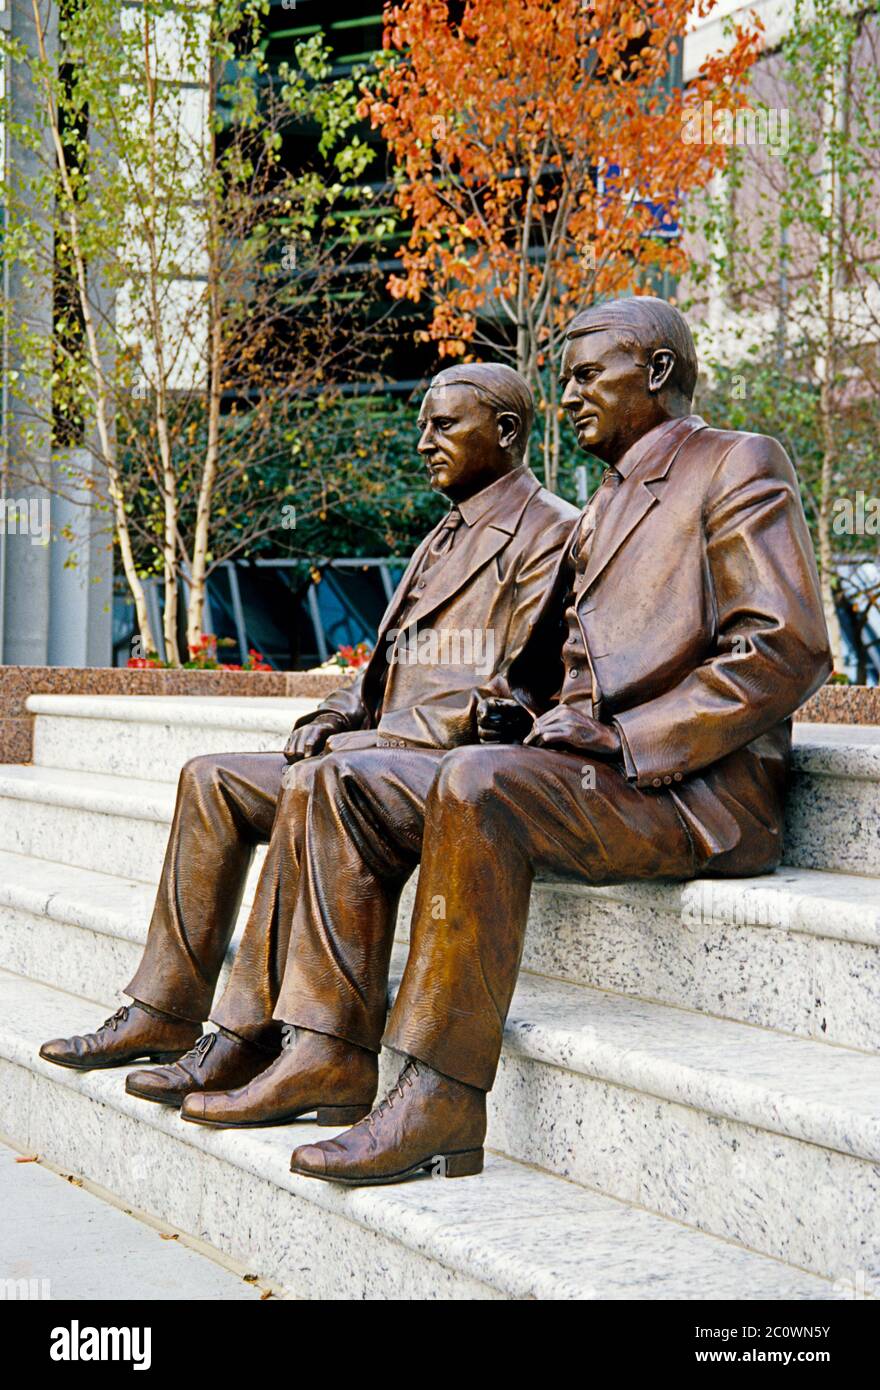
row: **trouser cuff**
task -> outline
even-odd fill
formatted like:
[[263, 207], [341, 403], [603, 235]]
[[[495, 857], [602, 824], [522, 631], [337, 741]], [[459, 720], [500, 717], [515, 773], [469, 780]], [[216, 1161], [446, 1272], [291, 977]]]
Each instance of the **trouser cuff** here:
[[299, 1000], [295, 998], [284, 1001], [284, 1013], [276, 1010], [275, 1019], [280, 1023], [335, 1037], [368, 1051], [378, 1054], [381, 1048], [381, 1038], [384, 1019], [371, 1026], [362, 1020], [327, 1007], [318, 1006], [312, 1001]]
[[457, 1047], [446, 1038], [427, 1036], [418, 1029], [408, 1028], [406, 1022], [396, 1023], [392, 1018], [382, 1038], [382, 1046], [404, 1054], [446, 1076], [484, 1092], [489, 1092], [493, 1086], [499, 1059], [498, 1049], [492, 1047], [483, 1055], [473, 1046]]
[[138, 987], [137, 991], [129, 984], [122, 992], [132, 999], [134, 1003], [143, 1008], [149, 1013], [159, 1016], [171, 1017], [181, 1021], [188, 1022], [198, 1026], [202, 1025], [207, 1015], [207, 1008], [202, 1012], [197, 1012], [187, 1007], [182, 1008], [177, 1005], [155, 995], [147, 996], [145, 991]]
[[218, 1011], [214, 1011], [209, 1019], [219, 1030], [229, 1036], [257, 1047], [274, 1056], [281, 1048], [281, 1024], [273, 1019], [267, 1022], [255, 1023], [240, 1023], [228, 1020]]

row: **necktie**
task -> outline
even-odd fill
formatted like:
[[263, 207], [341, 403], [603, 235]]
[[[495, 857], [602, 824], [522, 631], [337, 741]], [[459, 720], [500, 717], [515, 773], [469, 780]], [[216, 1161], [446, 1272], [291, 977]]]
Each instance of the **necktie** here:
[[427, 551], [422, 564], [419, 578], [423, 577], [437, 562], [450, 552], [453, 546], [456, 534], [463, 520], [462, 516], [458, 508], [453, 506], [441, 524], [433, 541]]
[[582, 519], [577, 541], [575, 559], [585, 565], [596, 530], [601, 520], [613, 499], [616, 490], [622, 480], [622, 475], [615, 469], [610, 467], [605, 470], [600, 484], [594, 493]]
[[406, 598], [398, 615], [397, 622], [398, 627], [403, 626], [409, 613], [420, 599], [425, 588], [426, 577], [432, 568], [452, 550], [455, 537], [463, 521], [462, 515], [456, 507], [452, 507], [450, 511], [440, 524], [432, 541], [425, 553], [418, 570], [414, 575]]

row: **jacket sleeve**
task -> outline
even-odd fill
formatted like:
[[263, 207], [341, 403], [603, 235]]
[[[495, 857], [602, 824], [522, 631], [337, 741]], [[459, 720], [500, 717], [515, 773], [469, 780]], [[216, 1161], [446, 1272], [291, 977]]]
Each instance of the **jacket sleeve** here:
[[294, 724], [294, 730], [318, 720], [333, 722], [338, 731], [360, 730], [368, 724], [368, 712], [362, 698], [364, 672], [362, 671], [350, 685], [340, 687], [315, 709], [300, 717]]
[[552, 607], [553, 596], [564, 591], [571, 580], [570, 551], [580, 523], [580, 514], [572, 507], [545, 536], [543, 545], [536, 545], [534, 554], [524, 560], [518, 574], [508, 632], [508, 643], [501, 669], [502, 679], [508, 679], [511, 671], [528, 648], [550, 605], [549, 624], [552, 630], [555, 622], [554, 647], [559, 658], [558, 625], [562, 615], [559, 606]]
[[571, 553], [581, 524], [582, 514], [573, 513], [572, 519], [566, 521], [566, 532], [563, 545], [555, 551], [553, 564], [544, 584], [538, 610], [527, 615], [528, 638], [522, 649], [507, 666], [503, 680], [507, 688], [493, 693], [504, 694], [517, 700], [535, 718], [551, 707], [564, 678], [563, 649], [565, 601], [574, 584], [574, 564]]
[[716, 616], [716, 646], [707, 659], [673, 688], [639, 706], [616, 715], [615, 722], [622, 736], [627, 771], [640, 787], [678, 781], [746, 745], [792, 714], [824, 681], [832, 667], [814, 557], [793, 468], [781, 446], [766, 436], [750, 436], [732, 447], [718, 465], [709, 488], [704, 515], [707, 580]]

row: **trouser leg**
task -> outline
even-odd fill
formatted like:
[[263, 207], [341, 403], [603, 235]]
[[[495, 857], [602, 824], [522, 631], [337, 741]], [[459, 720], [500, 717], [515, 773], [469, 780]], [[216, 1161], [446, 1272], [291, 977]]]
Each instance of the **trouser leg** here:
[[485, 746], [459, 749], [445, 756], [426, 803], [423, 851], [408, 962], [383, 1041], [444, 1074], [486, 1091], [491, 1088], [499, 1059], [503, 1029], [520, 965], [533, 878], [538, 871], [597, 884], [639, 878], [690, 877], [696, 871], [691, 841], [669, 793], [637, 790], [615, 767], [597, 762], [585, 778], [583, 756], [536, 748]]
[[378, 1052], [386, 1014], [389, 964], [400, 892], [420, 857], [425, 799], [442, 755], [439, 751], [373, 748], [327, 755], [316, 770], [307, 814], [301, 874], [283, 982], [274, 1017], [315, 1032], [331, 1034], [370, 1050]]
[[287, 958], [291, 923], [297, 896], [308, 805], [316, 773], [324, 759], [310, 757], [286, 768], [265, 862], [259, 878], [254, 900], [225, 991], [212, 1013], [211, 1020], [228, 1031], [254, 1042], [272, 1044], [277, 1040], [281, 1025], [272, 1019]]
[[144, 954], [137, 970], [125, 992], [139, 1002], [184, 1019], [200, 1022], [208, 1017], [217, 980], [238, 914], [248, 871], [256, 844], [269, 838], [286, 761], [280, 753], [207, 755], [191, 760], [181, 772], [172, 827]]

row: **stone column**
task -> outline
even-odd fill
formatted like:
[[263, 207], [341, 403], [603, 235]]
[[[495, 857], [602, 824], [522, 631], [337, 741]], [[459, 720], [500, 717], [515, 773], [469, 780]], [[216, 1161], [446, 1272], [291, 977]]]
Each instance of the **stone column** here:
[[[45, 665], [48, 660], [50, 592], [50, 546], [25, 532], [17, 519], [14, 527], [10, 521], [10, 502], [35, 504], [40, 515], [49, 495], [37, 480], [47, 476], [51, 449], [48, 425], [51, 401], [43, 380], [19, 378], [18, 386], [26, 393], [23, 401], [4, 391], [4, 471], [9, 474], [0, 537], [0, 559], [3, 565], [2, 660], [9, 664]], [[53, 231], [45, 222], [38, 274], [25, 276], [19, 266], [4, 264], [4, 292], [17, 320], [44, 337], [48, 355], [51, 345]], [[32, 124], [36, 117], [36, 96], [25, 67], [11, 63], [5, 75], [13, 119]], [[11, 0], [11, 8], [6, 17], [8, 30], [32, 53], [37, 49], [31, 0]], [[40, 173], [40, 157], [8, 136], [4, 141], [7, 169], [26, 178]], [[21, 371], [22, 366], [14, 347], [14, 323], [5, 343], [4, 379], [10, 370]], [[47, 134], [41, 152], [43, 159], [51, 158], [51, 140]], [[48, 37], [53, 50], [57, 44], [57, 31], [54, 23]], [[20, 437], [23, 427], [32, 430], [32, 438], [26, 442]], [[13, 221], [14, 208], [6, 213]]]
[[[55, 480], [67, 497], [48, 492], [40, 483], [52, 483], [51, 395], [46, 383], [48, 370], [18, 380], [24, 401], [5, 393], [4, 456], [9, 476], [6, 503], [26, 501], [42, 519], [49, 504], [50, 540], [8, 526], [0, 541], [0, 660], [6, 664], [91, 666], [110, 664], [112, 623], [112, 554], [107, 516], [91, 507], [85, 492], [81, 503], [70, 498], [70, 479], [62, 476], [63, 458], [55, 463]], [[45, 341], [46, 367], [51, 349], [53, 298], [53, 233], [46, 220], [39, 274], [25, 277], [16, 265], [4, 266], [4, 296], [20, 320]], [[33, 125], [37, 119], [37, 98], [24, 67], [15, 64], [7, 74], [13, 119]], [[11, 139], [6, 144], [7, 168], [24, 179], [40, 170], [39, 159], [52, 160], [51, 138], [46, 134], [39, 157]], [[31, 53], [37, 48], [31, 0], [12, 0], [7, 27]], [[50, 53], [57, 51], [57, 8], [53, 0], [41, 0], [41, 13], [49, 28], [47, 40]], [[9, 370], [23, 371], [17, 358], [13, 331], [4, 346], [4, 377]], [[70, 462], [79, 470], [93, 471], [95, 464], [86, 448], [71, 451]], [[32, 431], [27, 443], [22, 438], [22, 426]]]

